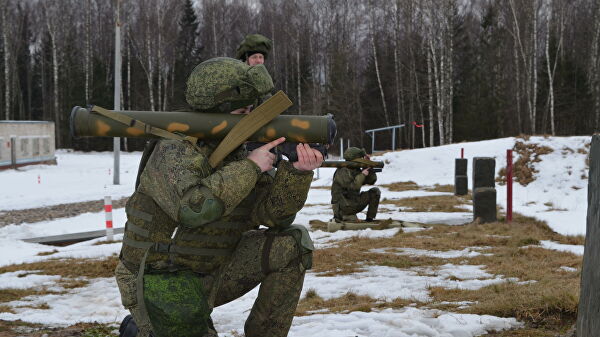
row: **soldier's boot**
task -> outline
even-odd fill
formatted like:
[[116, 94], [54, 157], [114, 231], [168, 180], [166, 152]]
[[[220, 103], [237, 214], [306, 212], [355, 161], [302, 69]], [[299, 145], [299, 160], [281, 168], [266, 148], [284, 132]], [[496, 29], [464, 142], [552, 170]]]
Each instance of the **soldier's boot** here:
[[342, 220], [342, 215], [341, 213], [339, 204], [332, 204], [332, 208], [334, 216], [334, 221], [337, 222], [341, 222]]
[[127, 315], [123, 320], [119, 328], [119, 337], [136, 337], [138, 332], [138, 329], [132, 315]]
[[260, 287], [258, 296], [253, 306], [244, 328], [246, 337], [284, 337], [288, 334], [301, 292], [304, 279], [305, 271], [301, 264], [296, 261], [292, 261], [289, 265], [279, 270], [270, 273], [263, 281]]
[[369, 197], [369, 201], [368, 208], [366, 216], [366, 220], [369, 222], [373, 221], [375, 219], [378, 209], [379, 202], [380, 200], [381, 192], [378, 187], [373, 187], [368, 191]]

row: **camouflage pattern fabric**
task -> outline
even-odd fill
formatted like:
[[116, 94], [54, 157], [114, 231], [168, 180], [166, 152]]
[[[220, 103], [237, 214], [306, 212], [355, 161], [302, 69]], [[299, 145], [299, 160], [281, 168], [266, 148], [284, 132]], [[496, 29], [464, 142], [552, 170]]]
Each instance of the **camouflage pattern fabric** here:
[[264, 36], [259, 34], [248, 34], [244, 39], [238, 47], [236, 53], [236, 58], [245, 61], [250, 56], [255, 53], [259, 53], [263, 54], [264, 58], [267, 58], [272, 48], [272, 41]]
[[236, 59], [224, 57], [218, 57], [202, 62], [194, 68], [187, 81], [186, 100], [189, 105], [196, 110], [204, 112], [228, 112], [248, 105], [255, 104], [258, 98], [271, 92], [274, 88], [272, 80], [264, 65], [250, 66]]
[[[287, 336], [302, 289], [305, 272], [305, 267], [300, 261], [306, 256], [312, 255], [310, 251], [302, 249], [296, 239], [290, 235], [274, 235], [268, 259], [269, 270], [263, 270], [263, 257], [265, 253], [265, 243], [270, 233], [265, 230], [253, 230], [243, 234], [230, 261], [225, 267], [215, 301], [215, 306], [219, 306], [242, 296], [260, 284], [259, 294], [253, 306], [244, 328], [246, 337], [272, 337]], [[138, 337], [147, 337], [151, 329], [150, 322], [139, 314], [136, 299], [136, 274], [128, 270], [123, 264], [119, 263], [116, 270], [117, 281], [124, 306], [130, 310], [140, 330]], [[203, 288], [210, 292], [215, 279], [214, 275], [208, 275], [200, 278]], [[218, 336], [209, 319], [208, 323], [209, 331], [206, 336]], [[177, 306], [179, 301], [174, 299], [173, 306]]]
[[[207, 158], [216, 146], [216, 142], [204, 142], [197, 148], [185, 141], [159, 140], [140, 177], [140, 184], [127, 208], [128, 222], [125, 232], [125, 237], [141, 241], [155, 242], [153, 238], [160, 238], [162, 243], [185, 249], [207, 250], [231, 249], [233, 256], [209, 255], [200, 256], [184, 253], [151, 252], [147, 257], [149, 273], [166, 273], [179, 270], [188, 270], [205, 275], [207, 280], [212, 279], [220, 266], [235, 264], [230, 274], [246, 271], [242, 276], [224, 276], [221, 295], [230, 301], [260, 283], [264, 293], [248, 321], [247, 336], [252, 336], [253, 331], [259, 331], [256, 336], [284, 336], [289, 328], [302, 286], [304, 271], [309, 264], [310, 251], [299, 249], [302, 238], [289, 235], [275, 238], [269, 260], [273, 272], [263, 273], [260, 268], [261, 254], [265, 240], [263, 233], [260, 240], [254, 240], [254, 251], [242, 249], [245, 253], [239, 254], [243, 233], [262, 225], [283, 229], [288, 228], [305, 201], [314, 173], [298, 171], [287, 161], [280, 161], [274, 177], [261, 173], [257, 166], [246, 158], [247, 152], [243, 146], [233, 152], [214, 170], [207, 165]], [[149, 320], [140, 312], [136, 297], [136, 280], [137, 268], [145, 250], [123, 244], [122, 260], [115, 272], [122, 296], [123, 305], [130, 310], [140, 328], [142, 335], [152, 329]], [[207, 198], [218, 200], [222, 208], [222, 213], [217, 219], [202, 226], [192, 227], [180, 222], [182, 205], [200, 213]], [[168, 329], [187, 329], [185, 324], [169, 323]], [[176, 236], [168, 242], [175, 224], [177, 228]], [[152, 218], [141, 219], [138, 211], [142, 211]], [[247, 261], [237, 262], [241, 257], [255, 261], [254, 265]], [[212, 285], [208, 282], [203, 288], [210, 293]], [[165, 300], [182, 296], [165, 294]], [[175, 310], [166, 314], [179, 315]], [[250, 278], [253, 286], [247, 287]], [[162, 304], [162, 309], [170, 306]]]
[[360, 192], [362, 186], [366, 184], [371, 185], [375, 183], [377, 179], [375, 172], [371, 170], [367, 176], [363, 175], [361, 169], [344, 167], [338, 168], [334, 174], [333, 182], [331, 190], [332, 197], [331, 201], [334, 213], [334, 218], [338, 220], [342, 220], [344, 216], [353, 215], [363, 210], [368, 204], [367, 218], [375, 218], [381, 193], [379, 189], [375, 187], [366, 192]]

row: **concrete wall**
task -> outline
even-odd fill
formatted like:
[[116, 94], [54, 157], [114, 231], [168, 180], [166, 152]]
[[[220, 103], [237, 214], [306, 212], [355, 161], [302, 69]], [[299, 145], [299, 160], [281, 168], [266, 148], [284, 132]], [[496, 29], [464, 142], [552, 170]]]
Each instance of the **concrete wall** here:
[[53, 122], [35, 121], [0, 121], [0, 169], [10, 168], [14, 166], [19, 166], [42, 163], [56, 163], [55, 150], [55, 131]]

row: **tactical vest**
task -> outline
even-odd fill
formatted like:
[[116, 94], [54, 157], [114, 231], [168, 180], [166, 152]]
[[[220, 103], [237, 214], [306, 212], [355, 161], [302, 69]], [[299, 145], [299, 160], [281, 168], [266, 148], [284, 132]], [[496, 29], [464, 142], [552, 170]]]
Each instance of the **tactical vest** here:
[[[133, 271], [139, 267], [141, 262], [155, 270], [168, 269], [190, 269], [196, 272], [209, 273], [215, 270], [228, 260], [241, 237], [242, 233], [253, 228], [248, 221], [256, 200], [256, 189], [251, 192], [231, 213], [215, 221], [194, 229], [186, 227], [177, 222], [159, 206], [155, 200], [147, 194], [149, 192], [160, 193], [139, 185], [125, 207], [128, 219], [125, 228], [121, 258], [129, 269]], [[184, 180], [186, 185], [192, 186], [199, 185], [201, 179], [205, 177], [201, 175], [189, 175], [180, 180]], [[240, 149], [228, 157], [224, 164], [247, 157], [245, 149]], [[145, 150], [140, 166], [139, 176], [142, 172], [154, 148]], [[171, 190], [165, 193], [172, 199], [177, 193], [173, 190], [182, 186], [173, 186], [163, 182], [161, 186]], [[214, 146], [201, 146], [202, 153], [207, 158]], [[269, 177], [263, 175], [257, 185], [269, 184]], [[182, 157], [186, 157], [186, 153], [181, 153]], [[160, 160], [163, 158], [154, 158], [151, 160]], [[175, 203], [180, 200], [171, 200]]]

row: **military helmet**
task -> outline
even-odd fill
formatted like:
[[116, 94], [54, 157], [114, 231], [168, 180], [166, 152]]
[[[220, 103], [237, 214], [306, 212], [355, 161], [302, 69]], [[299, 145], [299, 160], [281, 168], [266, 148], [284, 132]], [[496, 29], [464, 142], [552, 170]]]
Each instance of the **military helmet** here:
[[251, 34], [247, 35], [238, 47], [236, 53], [236, 58], [245, 61], [250, 56], [255, 53], [259, 53], [263, 54], [264, 58], [266, 59], [272, 47], [272, 41], [264, 36], [259, 34]]
[[257, 99], [270, 92], [273, 88], [273, 82], [264, 65], [250, 66], [236, 59], [224, 57], [216, 57], [201, 63], [194, 68], [187, 81], [186, 95], [186, 101], [193, 109], [204, 112], [227, 112], [256, 103]]
[[366, 156], [366, 152], [365, 149], [361, 149], [356, 147], [349, 147], [343, 154], [344, 159], [348, 161], [352, 160]]

